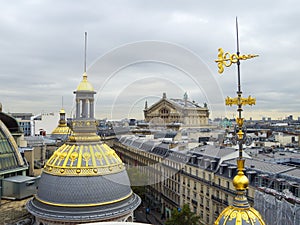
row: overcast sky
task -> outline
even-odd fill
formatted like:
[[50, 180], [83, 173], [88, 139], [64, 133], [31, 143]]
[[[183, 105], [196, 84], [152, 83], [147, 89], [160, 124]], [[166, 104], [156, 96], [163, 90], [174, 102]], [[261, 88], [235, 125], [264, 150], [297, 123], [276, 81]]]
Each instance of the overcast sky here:
[[225, 69], [223, 75], [218, 75], [216, 60], [219, 46], [231, 53], [236, 52], [235, 16], [239, 19], [240, 50], [242, 54], [259, 54], [259, 57], [241, 63], [242, 80], [242, 88], [245, 96], [251, 95], [257, 98], [257, 106], [245, 108], [249, 116], [270, 116], [277, 118], [293, 114], [300, 117], [300, 53], [300, 25], [300, 4], [297, 0], [274, 1], [233, 1], [198, 1], [161, 1], [124, 0], [116, 1], [42, 0], [7, 1], [1, 0], [0, 23], [0, 101], [5, 112], [58, 112], [62, 104], [62, 95], [64, 99], [64, 107], [69, 115], [74, 111], [74, 98], [73, 93], [82, 78], [84, 51], [84, 31], [88, 32], [88, 52], [87, 56], [88, 78], [97, 92], [96, 117], [117, 118], [132, 117], [143, 118], [142, 112], [146, 99], [149, 105], [159, 100], [165, 91], [170, 98], [182, 98], [186, 91], [191, 99], [201, 104], [207, 102], [212, 112], [212, 116], [233, 115], [236, 109], [219, 106], [220, 100], [227, 96], [236, 97], [236, 65]]

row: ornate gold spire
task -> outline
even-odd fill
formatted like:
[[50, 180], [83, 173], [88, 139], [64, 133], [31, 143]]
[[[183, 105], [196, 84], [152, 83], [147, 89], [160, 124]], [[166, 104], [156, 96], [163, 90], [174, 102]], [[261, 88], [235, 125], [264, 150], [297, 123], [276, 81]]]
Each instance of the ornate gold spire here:
[[258, 211], [251, 207], [250, 206], [246, 197], [245, 193], [248, 188], [249, 182], [248, 178], [244, 175], [244, 165], [245, 161], [243, 158], [243, 144], [245, 143], [246, 137], [244, 125], [244, 118], [242, 118], [242, 106], [247, 105], [255, 105], [256, 99], [250, 96], [247, 98], [243, 98], [242, 95], [240, 73], [240, 60], [244, 60], [259, 56], [250, 54], [248, 55], [240, 55], [239, 49], [238, 28], [237, 17], [236, 20], [237, 44], [237, 54], [224, 53], [223, 49], [219, 47], [218, 59], [214, 61], [218, 63], [219, 73], [223, 73], [224, 69], [224, 66], [228, 67], [232, 65], [232, 63], [236, 63], [238, 71], [238, 84], [237, 97], [233, 98], [227, 97], [225, 100], [225, 104], [230, 106], [237, 105], [238, 118], [236, 118], [237, 130], [236, 134], [238, 142], [239, 148], [239, 156], [237, 160], [237, 174], [233, 180], [233, 184], [236, 190], [236, 195], [233, 202], [233, 205], [226, 208], [222, 212], [217, 219], [214, 224], [217, 225], [225, 225], [232, 224], [236, 225], [249, 224], [263, 225], [265, 224], [260, 215]]

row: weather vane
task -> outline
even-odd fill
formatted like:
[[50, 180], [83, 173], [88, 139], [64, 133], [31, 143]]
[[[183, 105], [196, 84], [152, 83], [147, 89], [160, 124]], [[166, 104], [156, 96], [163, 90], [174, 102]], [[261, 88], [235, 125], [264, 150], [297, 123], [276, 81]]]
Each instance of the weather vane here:
[[258, 55], [240, 55], [239, 49], [238, 28], [238, 23], [236, 17], [237, 48], [237, 54], [224, 53], [222, 49], [219, 49], [218, 59], [216, 61], [218, 64], [219, 69], [219, 73], [222, 73], [224, 69], [224, 64], [227, 68], [233, 63], [237, 63], [238, 75], [238, 84], [237, 97], [233, 98], [227, 97], [225, 100], [226, 105], [237, 105], [238, 116], [236, 119], [236, 126], [235, 130], [237, 142], [239, 147], [237, 161], [237, 173], [234, 177], [232, 181], [234, 186], [236, 190], [236, 195], [233, 200], [233, 204], [225, 208], [214, 223], [215, 225], [234, 224], [249, 224], [266, 225], [262, 218], [258, 211], [257, 211], [249, 205], [246, 195], [246, 191], [249, 186], [249, 180], [244, 173], [245, 167], [245, 159], [243, 159], [243, 144], [247, 145], [251, 144], [251, 138], [246, 136], [246, 129], [244, 125], [244, 118], [242, 118], [242, 106], [247, 105], [254, 105], [256, 100], [250, 96], [247, 98], [242, 98], [241, 84], [240, 75], [240, 60], [244, 60], [252, 58]]
[[236, 20], [236, 25], [237, 45], [237, 52], [233, 54], [227, 53], [229, 52], [224, 53], [223, 49], [219, 47], [218, 54], [218, 59], [214, 61], [218, 64], [218, 66], [219, 70], [217, 71], [221, 74], [224, 70], [224, 65], [225, 67], [229, 67], [234, 63], [238, 64], [237, 65], [238, 77], [238, 84], [237, 97], [234, 98], [228, 97], [225, 100], [225, 104], [230, 106], [235, 105], [237, 105], [238, 117], [236, 118], [237, 128], [238, 128], [237, 135], [238, 142], [239, 146], [239, 157], [241, 160], [242, 156], [242, 151], [243, 145], [246, 141], [247, 138], [244, 131], [245, 130], [243, 126], [244, 122], [244, 118], [242, 118], [242, 110], [243, 112], [242, 106], [249, 105], [255, 105], [256, 101], [256, 99], [250, 96], [246, 98], [242, 97], [241, 83], [240, 74], [240, 60], [245, 60], [253, 58], [258, 56], [259, 55], [252, 54], [244, 55], [240, 55], [239, 48], [238, 24], [238, 22], [237, 17]]

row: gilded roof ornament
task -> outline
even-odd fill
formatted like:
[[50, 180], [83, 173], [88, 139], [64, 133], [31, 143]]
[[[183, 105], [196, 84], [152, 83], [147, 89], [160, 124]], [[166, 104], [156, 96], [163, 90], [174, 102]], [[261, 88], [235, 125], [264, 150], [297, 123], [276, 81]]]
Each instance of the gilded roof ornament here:
[[239, 48], [238, 28], [237, 17], [236, 19], [237, 47], [237, 53], [233, 54], [227, 53], [229, 52], [224, 53], [223, 49], [219, 47], [218, 59], [214, 61], [218, 64], [218, 73], [223, 73], [224, 67], [230, 67], [233, 63], [237, 63], [238, 73], [238, 84], [237, 97], [233, 98], [227, 97], [225, 100], [225, 104], [230, 106], [237, 105], [238, 116], [236, 119], [237, 128], [236, 131], [236, 137], [238, 142], [239, 150], [239, 156], [237, 160], [237, 174], [233, 180], [233, 184], [236, 190], [236, 195], [233, 202], [233, 206], [229, 206], [223, 210], [217, 219], [214, 224], [217, 225], [229, 225], [227, 224], [241, 225], [246, 223], [249, 224], [260, 224], [264, 225], [265, 224], [260, 215], [258, 211], [251, 207], [250, 206], [247, 199], [245, 195], [247, 189], [249, 185], [249, 181], [247, 177], [244, 173], [245, 168], [244, 167], [245, 160], [243, 158], [243, 145], [247, 143], [246, 141], [247, 139], [244, 124], [244, 119], [242, 116], [242, 106], [249, 105], [255, 105], [256, 99], [251, 97], [243, 98], [242, 95], [240, 73], [240, 60], [245, 60], [253, 58], [259, 56], [250, 54], [246, 55], [240, 55]]
[[87, 74], [88, 73], [84, 72], [82, 80], [78, 86], [77, 89], [77, 91], [87, 91], [94, 92], [94, 89], [92, 85], [87, 79]]
[[259, 56], [255, 54], [241, 55], [234, 53], [235, 54], [231, 54], [228, 52], [224, 53], [224, 50], [221, 48], [219, 48], [218, 51], [219, 51], [218, 55], [218, 59], [214, 61], [217, 62], [219, 70], [218, 71], [220, 74], [223, 73], [224, 69], [224, 65], [225, 67], [229, 67], [233, 64], [231, 63], [236, 63], [240, 60], [245, 60], [250, 59], [256, 57], [258, 57]]

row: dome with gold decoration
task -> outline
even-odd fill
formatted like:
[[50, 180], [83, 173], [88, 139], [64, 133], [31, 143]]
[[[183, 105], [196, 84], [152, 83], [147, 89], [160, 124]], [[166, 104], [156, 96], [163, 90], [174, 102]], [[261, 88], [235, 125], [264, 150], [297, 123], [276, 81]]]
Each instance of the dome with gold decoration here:
[[93, 86], [87, 79], [87, 75], [85, 72], [83, 75], [83, 78], [79, 85], [78, 84], [77, 91], [89, 91], [93, 92], [94, 90]]
[[53, 130], [51, 134], [51, 138], [58, 140], [67, 140], [67, 139], [72, 133], [72, 131], [68, 125], [67, 127], [67, 123], [65, 118], [65, 114], [66, 114], [64, 109], [61, 109], [59, 113], [60, 117], [60, 119], [57, 127]]
[[[35, 216], [37, 223], [50, 224], [76, 224], [92, 222], [111, 221], [133, 221], [133, 212], [139, 205], [141, 201], [139, 197], [132, 192], [129, 179], [123, 163], [119, 157], [112, 148], [100, 141], [100, 137], [96, 133], [96, 121], [94, 118], [94, 92], [88, 84], [86, 89], [83, 94], [78, 88], [74, 93], [76, 94], [76, 117], [72, 122], [72, 127], [73, 133], [65, 143], [55, 151], [44, 167], [39, 183], [37, 195], [32, 200], [27, 203], [27, 208], [29, 212]], [[85, 73], [83, 80], [88, 80]], [[81, 91], [82, 86], [82, 82], [79, 86]]]

